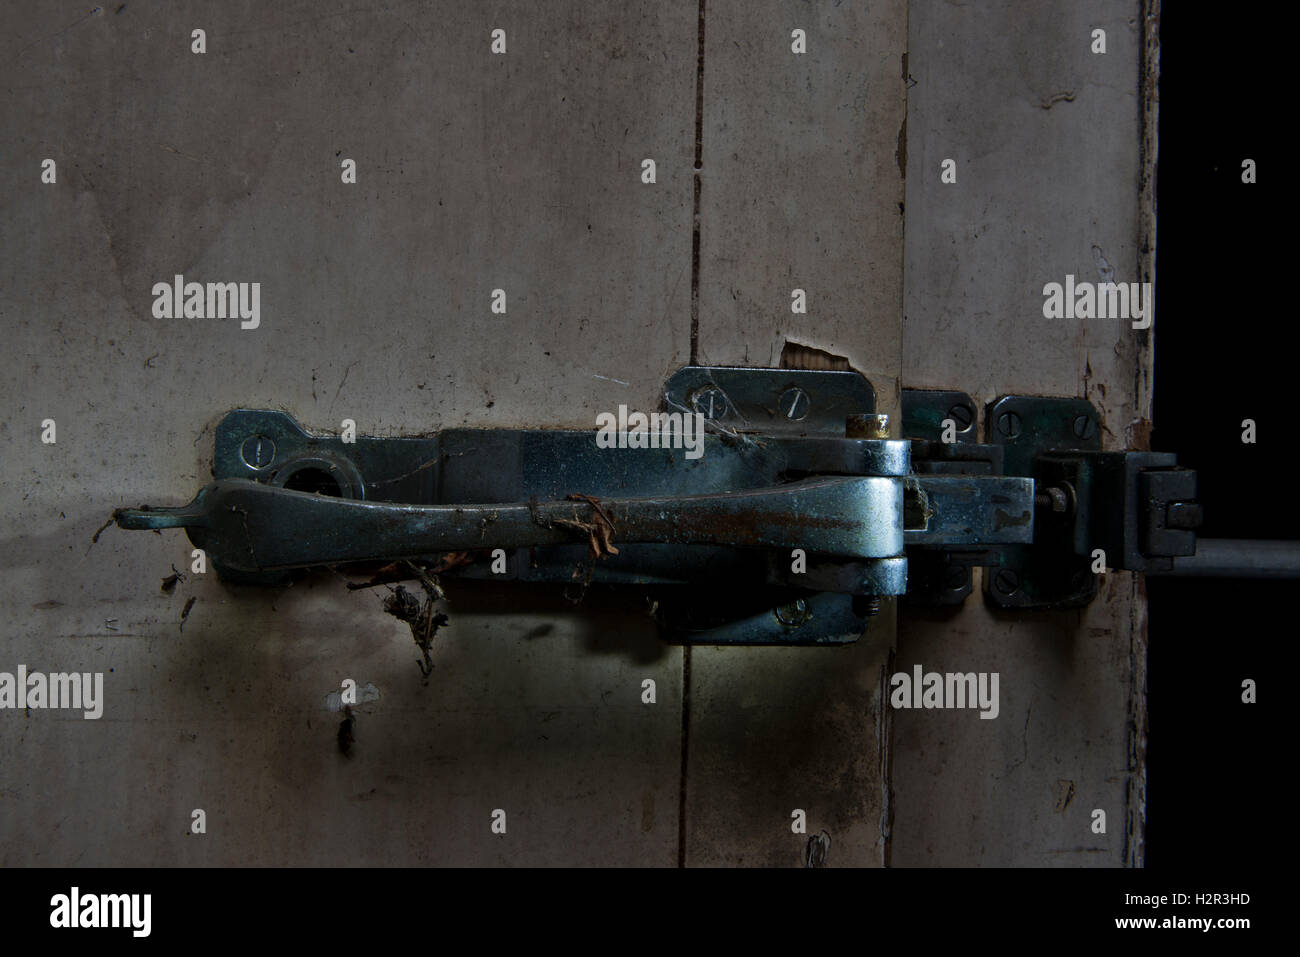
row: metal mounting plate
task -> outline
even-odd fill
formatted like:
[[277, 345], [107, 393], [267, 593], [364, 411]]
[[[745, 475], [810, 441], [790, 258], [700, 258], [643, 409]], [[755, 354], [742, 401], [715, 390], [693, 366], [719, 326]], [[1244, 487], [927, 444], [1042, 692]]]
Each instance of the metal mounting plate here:
[[974, 442], [978, 440], [978, 427], [976, 406], [970, 396], [963, 392], [944, 390], [923, 390], [903, 389], [902, 396], [903, 437], [915, 440], [942, 441], [945, 419], [953, 419], [955, 442]]
[[[966, 454], [973, 448], [978, 449], [978, 408], [969, 395], [961, 391], [904, 389], [902, 393], [902, 436], [912, 442], [914, 470], [918, 472], [996, 472], [998, 463], [989, 463], [987, 470], [981, 467]], [[972, 565], [952, 550], [909, 547], [908, 591], [903, 600], [906, 604], [925, 606], [950, 606], [962, 604], [973, 590]], [[946, 419], [953, 419], [953, 443], [943, 443]]]
[[[1073, 526], [1070, 522], [1040, 523], [1033, 545], [1007, 546], [1003, 551], [1003, 567], [992, 569], [984, 576], [985, 599], [1000, 608], [1066, 608], [1086, 606], [1096, 595], [1097, 586], [1089, 557], [1077, 555], [1072, 546]], [[987, 442], [1004, 447], [1004, 473], [1042, 480], [1040, 455], [1056, 450], [1100, 450], [1100, 417], [1095, 407], [1085, 399], [1007, 395], [988, 405], [985, 418]]]
[[762, 369], [723, 367], [686, 366], [674, 374], [666, 383], [664, 405], [670, 411], [702, 412], [706, 419], [725, 429], [774, 435], [811, 435], [844, 436], [847, 415], [875, 412], [875, 389], [863, 375], [849, 371]]

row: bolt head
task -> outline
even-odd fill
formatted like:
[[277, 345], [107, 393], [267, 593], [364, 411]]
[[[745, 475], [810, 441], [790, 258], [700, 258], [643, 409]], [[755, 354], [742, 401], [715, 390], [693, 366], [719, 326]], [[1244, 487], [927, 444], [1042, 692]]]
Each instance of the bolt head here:
[[1018, 574], [1011, 569], [1003, 568], [996, 572], [993, 582], [996, 592], [1008, 597], [1018, 591], [1020, 586]]
[[1075, 436], [1082, 440], [1092, 439], [1096, 434], [1097, 428], [1097, 424], [1095, 420], [1091, 415], [1084, 414], [1076, 417], [1073, 423], [1073, 431]]
[[794, 421], [801, 421], [808, 415], [810, 408], [810, 400], [805, 391], [798, 387], [790, 387], [783, 392], [778, 403], [781, 414], [788, 419]]
[[812, 618], [812, 613], [804, 599], [798, 599], [793, 602], [774, 609], [774, 615], [781, 624], [790, 627], [797, 627], [802, 625]]
[[690, 401], [696, 412], [703, 414], [706, 420], [721, 420], [727, 413], [729, 409], [729, 403], [724, 393], [716, 387], [707, 387], [693, 394]]
[[968, 579], [968, 571], [966, 567], [959, 565], [952, 565], [947, 570], [945, 576], [945, 587], [951, 591], [961, 591], [966, 587]]
[[276, 448], [274, 441], [265, 435], [255, 435], [244, 440], [240, 447], [240, 456], [245, 465], [254, 470], [262, 470], [271, 464], [275, 458]]
[[959, 403], [948, 409], [948, 417], [952, 419], [957, 427], [958, 431], [966, 431], [971, 425], [973, 421], [973, 410], [967, 405], [963, 403]]

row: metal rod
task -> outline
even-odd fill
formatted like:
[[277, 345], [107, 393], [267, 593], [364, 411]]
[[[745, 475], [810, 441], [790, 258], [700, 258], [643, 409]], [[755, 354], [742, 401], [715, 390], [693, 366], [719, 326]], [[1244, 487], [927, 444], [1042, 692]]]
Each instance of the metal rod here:
[[1196, 555], [1175, 558], [1173, 570], [1148, 573], [1155, 575], [1181, 577], [1219, 577], [1265, 579], [1287, 579], [1300, 578], [1300, 541], [1198, 538]]
[[186, 528], [193, 543], [219, 559], [225, 567], [248, 572], [418, 557], [434, 553], [497, 547], [518, 548], [588, 541], [598, 550], [603, 524], [609, 542], [792, 548], [851, 559], [892, 557], [903, 552], [903, 480], [899, 477], [831, 475], [769, 487], [699, 495], [596, 499], [579, 495], [576, 500], [501, 504], [411, 504], [361, 501], [300, 491], [242, 479], [223, 479], [205, 486], [191, 503], [179, 508], [119, 509], [114, 515], [119, 527], [131, 529]]

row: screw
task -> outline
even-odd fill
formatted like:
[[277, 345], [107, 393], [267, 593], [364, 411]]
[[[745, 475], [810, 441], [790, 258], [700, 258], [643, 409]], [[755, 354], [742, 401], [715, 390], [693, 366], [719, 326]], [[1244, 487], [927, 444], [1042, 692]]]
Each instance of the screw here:
[[774, 609], [775, 616], [780, 623], [788, 627], [799, 627], [811, 619], [812, 615], [804, 599], [798, 599], [791, 603]]
[[258, 470], [266, 468], [274, 460], [276, 449], [274, 441], [265, 436], [258, 435], [247, 438], [240, 446], [240, 455], [245, 464], [252, 469]]
[[697, 392], [692, 398], [692, 404], [696, 411], [702, 413], [706, 419], [715, 420], [722, 418], [726, 414], [728, 407], [728, 402], [721, 390], [714, 387], [710, 387]]
[[947, 590], [954, 591], [961, 591], [966, 587], [968, 579], [968, 571], [964, 566], [958, 565], [953, 565], [948, 568], [945, 579], [945, 586]]
[[862, 617], [872, 617], [878, 615], [881, 609], [881, 599], [877, 596], [866, 596], [861, 609]]
[[802, 388], [792, 387], [784, 391], [779, 400], [779, 408], [788, 420], [799, 421], [806, 417], [810, 408], [810, 399]]
[[1067, 511], [1069, 499], [1065, 490], [1059, 487], [1049, 486], [1036, 493], [1034, 499], [1035, 507], [1050, 508], [1052, 512], [1063, 513]]
[[1096, 423], [1090, 415], [1084, 414], [1078, 416], [1073, 423], [1073, 431], [1075, 436], [1082, 440], [1091, 439], [1096, 433]]
[[1020, 434], [1021, 428], [1021, 420], [1019, 414], [1013, 411], [1008, 411], [1001, 414], [997, 422], [997, 426], [1000, 433], [1007, 438], [1015, 438]]
[[859, 413], [846, 416], [846, 437], [857, 439], [889, 439], [889, 416], [885, 414], [863, 413]]
[[970, 407], [963, 403], [959, 403], [948, 409], [948, 415], [955, 423], [958, 431], [964, 432], [970, 427], [973, 421], [973, 413]]
[[999, 570], [994, 577], [994, 585], [996, 590], [1001, 594], [1008, 597], [1018, 591], [1020, 586], [1018, 574], [1010, 569], [1004, 568]]

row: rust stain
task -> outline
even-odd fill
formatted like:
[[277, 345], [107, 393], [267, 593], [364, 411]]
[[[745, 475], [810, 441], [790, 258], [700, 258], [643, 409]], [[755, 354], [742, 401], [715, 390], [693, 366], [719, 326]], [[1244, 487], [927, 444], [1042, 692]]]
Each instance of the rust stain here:
[[1153, 423], [1145, 417], [1141, 417], [1129, 427], [1129, 435], [1128, 448], [1143, 451], [1149, 451], [1151, 446], [1151, 439], [1153, 428]]
[[1063, 813], [1069, 805], [1075, 794], [1075, 782], [1067, 779], [1058, 779], [1057, 784], [1057, 795], [1054, 807], [1054, 813]]

